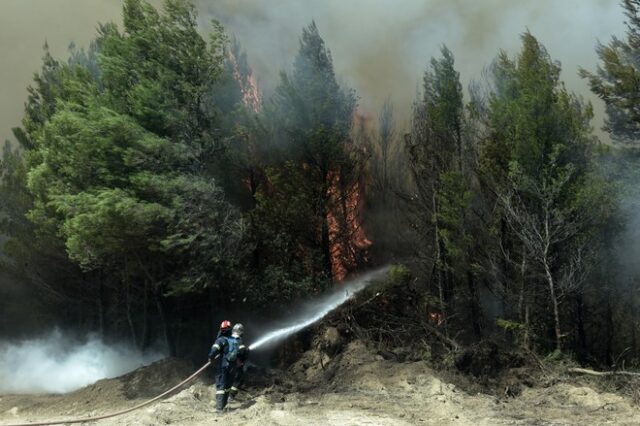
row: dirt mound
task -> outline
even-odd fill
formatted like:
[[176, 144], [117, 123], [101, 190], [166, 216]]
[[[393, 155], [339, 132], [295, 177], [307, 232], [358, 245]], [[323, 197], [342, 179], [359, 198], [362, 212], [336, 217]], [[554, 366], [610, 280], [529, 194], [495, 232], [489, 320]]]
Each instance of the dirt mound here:
[[78, 405], [92, 404], [95, 408], [96, 401], [105, 401], [107, 407], [112, 401], [133, 400], [151, 398], [169, 389], [193, 373], [193, 367], [184, 361], [174, 358], [167, 358], [135, 370], [122, 376], [110, 379], [103, 379], [91, 385], [66, 395], [64, 399]]
[[458, 370], [466, 374], [470, 374], [476, 377], [494, 377], [506, 370], [524, 366], [526, 362], [525, 356], [517, 352], [505, 350], [497, 343], [493, 341], [484, 341], [464, 349], [456, 359], [455, 364]]
[[193, 373], [193, 366], [183, 361], [176, 358], [167, 358], [136, 370], [118, 378], [121, 384], [124, 396], [128, 399], [147, 398], [153, 397], [165, 391], [169, 388], [183, 380]]
[[54, 413], [59, 416], [96, 415], [131, 406], [143, 399], [151, 398], [163, 392], [186, 378], [193, 372], [193, 368], [186, 362], [172, 358], [167, 358], [119, 377], [101, 380], [89, 386], [67, 394], [30, 396], [26, 395], [5, 395], [0, 400], [0, 413], [27, 413], [31, 416], [37, 417]]
[[[384, 391], [390, 388], [399, 388], [407, 389], [416, 384], [423, 385], [428, 384], [440, 388], [441, 383], [436, 379], [433, 372], [424, 361], [400, 363], [387, 359], [381, 354], [373, 350], [360, 340], [354, 340], [347, 343], [342, 339], [336, 339], [334, 329], [329, 328], [320, 334], [320, 338], [316, 340], [316, 346], [303, 354], [301, 358], [289, 368], [288, 383], [287, 389], [303, 392], [347, 392], [352, 390], [363, 391]], [[330, 342], [341, 342], [338, 344], [327, 344], [327, 336]]]

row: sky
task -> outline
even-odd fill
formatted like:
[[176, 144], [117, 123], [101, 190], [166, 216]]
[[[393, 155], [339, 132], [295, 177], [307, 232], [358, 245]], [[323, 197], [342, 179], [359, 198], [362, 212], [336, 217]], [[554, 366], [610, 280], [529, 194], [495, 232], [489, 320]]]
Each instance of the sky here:
[[[361, 111], [376, 115], [385, 98], [390, 96], [401, 125], [406, 125], [421, 77], [431, 57], [437, 56], [443, 43], [452, 50], [464, 85], [478, 78], [501, 48], [514, 55], [520, 47], [519, 36], [527, 29], [543, 43], [553, 58], [561, 62], [567, 87], [594, 103], [597, 116], [593, 126], [602, 127], [603, 105], [588, 90], [586, 82], [577, 76], [578, 67], [594, 70], [597, 63], [596, 44], [624, 34], [624, 15], [618, 0], [195, 0], [203, 33], [210, 29], [210, 19], [216, 18], [241, 42], [262, 88], [267, 92], [276, 86], [280, 70], [289, 70], [298, 46], [301, 29], [314, 20], [332, 53], [336, 72], [341, 82], [357, 91]], [[40, 65], [45, 39], [55, 57], [66, 57], [68, 44], [73, 41], [80, 46], [86, 46], [94, 35], [98, 22], [121, 22], [121, 0], [0, 0], [0, 139], [12, 139], [11, 128], [19, 124], [27, 94], [26, 88]], [[152, 4], [161, 4], [161, 0], [152, 0]]]

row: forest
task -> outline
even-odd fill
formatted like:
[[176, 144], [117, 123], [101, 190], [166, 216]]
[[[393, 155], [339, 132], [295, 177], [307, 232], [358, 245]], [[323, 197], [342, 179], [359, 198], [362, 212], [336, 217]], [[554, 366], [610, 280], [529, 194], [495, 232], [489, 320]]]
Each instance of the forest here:
[[[0, 163], [0, 279], [28, 296], [29, 307], [0, 298], [0, 337], [18, 337], [55, 326], [97, 332], [105, 341], [125, 339], [143, 351], [160, 340], [172, 355], [187, 356], [207, 345], [222, 317], [240, 312], [266, 316], [284, 312], [357, 274], [384, 265], [394, 265], [392, 277], [412, 295], [377, 305], [379, 318], [394, 317], [397, 324], [426, 322], [444, 339], [466, 346], [489, 338], [545, 356], [569, 356], [582, 364], [606, 368], [640, 365], [640, 268], [634, 268], [630, 238], [638, 221], [638, 141], [640, 137], [640, 0], [624, 0], [626, 35], [596, 46], [600, 66], [579, 71], [606, 106], [605, 130], [613, 142], [600, 142], [593, 124], [593, 105], [567, 89], [560, 77], [561, 66], [531, 32], [524, 30], [517, 54], [498, 51], [469, 87], [463, 87], [453, 52], [444, 45], [424, 70], [408, 128], [401, 125], [390, 100], [374, 115], [360, 110], [357, 95], [335, 72], [331, 52], [315, 22], [300, 22], [299, 49], [273, 91], [261, 91], [241, 44], [215, 20], [203, 32], [195, 6], [187, 0], [167, 0], [159, 10], [143, 0], [125, 0], [122, 25], [101, 24], [88, 48], [70, 47], [68, 58], [55, 58], [44, 45], [42, 65], [29, 88], [23, 119], [13, 130], [17, 145], [6, 142]], [[407, 327], [390, 325], [389, 334], [409, 333]]]

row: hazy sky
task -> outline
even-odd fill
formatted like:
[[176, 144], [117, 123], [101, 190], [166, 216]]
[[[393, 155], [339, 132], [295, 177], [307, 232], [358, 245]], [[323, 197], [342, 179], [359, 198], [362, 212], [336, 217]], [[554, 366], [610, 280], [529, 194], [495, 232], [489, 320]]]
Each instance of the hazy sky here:
[[[203, 32], [208, 29], [208, 21], [215, 16], [240, 40], [263, 88], [273, 88], [279, 71], [290, 66], [297, 47], [301, 28], [314, 19], [333, 54], [337, 74], [342, 81], [357, 90], [362, 108], [375, 114], [384, 99], [390, 95], [398, 112], [406, 117], [422, 74], [430, 57], [437, 54], [443, 42], [453, 51], [464, 83], [476, 78], [502, 47], [513, 54], [519, 47], [519, 35], [528, 28], [563, 65], [563, 78], [570, 89], [592, 99], [584, 81], [576, 76], [578, 65], [592, 70], [598, 61], [594, 49], [598, 39], [606, 43], [613, 34], [622, 35], [624, 17], [618, 0], [224, 0], [198, 0]], [[19, 124], [26, 95], [26, 87], [39, 67], [43, 42], [47, 40], [55, 56], [65, 55], [69, 41], [84, 46], [94, 35], [97, 22], [121, 21], [121, 0], [0, 0], [0, 139], [10, 138], [10, 128]], [[601, 126], [602, 104], [594, 101], [600, 120], [594, 125]]]

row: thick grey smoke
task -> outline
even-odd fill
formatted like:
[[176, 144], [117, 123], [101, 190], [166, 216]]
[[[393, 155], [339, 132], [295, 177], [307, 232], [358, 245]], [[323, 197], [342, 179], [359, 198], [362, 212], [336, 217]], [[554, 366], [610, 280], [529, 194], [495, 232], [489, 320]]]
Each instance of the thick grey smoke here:
[[91, 336], [81, 343], [56, 330], [41, 338], [26, 340], [18, 342], [0, 342], [0, 393], [67, 393], [105, 378], [115, 377], [165, 357], [161, 352], [154, 352], [143, 355], [126, 345], [105, 344], [95, 336]]
[[3, 0], [0, 4], [0, 56], [2, 63], [0, 67], [0, 143], [11, 137], [11, 128], [20, 125], [27, 94], [26, 88], [32, 81], [33, 73], [40, 70], [43, 44], [47, 41], [55, 57], [65, 57], [70, 41], [75, 41], [81, 46], [86, 46], [95, 34], [98, 22], [118, 21], [121, 14], [121, 0], [97, 0], [89, 2], [85, 0]]
[[[430, 57], [439, 55], [440, 45], [445, 44], [455, 53], [457, 66], [465, 83], [477, 78], [501, 48], [513, 54], [520, 48], [520, 34], [529, 29], [548, 49], [553, 58], [562, 62], [564, 79], [569, 89], [593, 99], [585, 82], [577, 76], [578, 66], [595, 69], [597, 58], [594, 48], [598, 40], [607, 42], [613, 33], [619, 35], [624, 32], [622, 8], [617, 0], [401, 0], [334, 0], [312, 1], [288, 0], [199, 0], [204, 26], [211, 17], [219, 18], [230, 32], [234, 33], [247, 51], [249, 61], [267, 91], [275, 85], [279, 70], [289, 67], [296, 52], [301, 28], [314, 19], [332, 52], [337, 73], [350, 86], [356, 89], [361, 99], [361, 107], [375, 113], [389, 95], [400, 117], [407, 118], [419, 82]], [[603, 107], [596, 98], [595, 104], [599, 117], [596, 127], [601, 125]]]
[[[263, 88], [268, 91], [275, 86], [279, 70], [290, 66], [297, 47], [301, 28], [314, 19], [333, 54], [337, 73], [360, 94], [362, 107], [371, 112], [377, 112], [387, 96], [391, 96], [399, 116], [406, 119], [423, 71], [430, 57], [438, 54], [441, 44], [445, 43], [454, 52], [464, 83], [476, 78], [501, 48], [513, 53], [519, 48], [519, 34], [528, 29], [546, 45], [553, 57], [563, 63], [565, 79], [569, 88], [593, 100], [587, 86], [576, 74], [579, 65], [593, 70], [598, 60], [594, 50], [597, 40], [608, 41], [612, 34], [620, 35], [624, 32], [622, 8], [617, 0], [322, 0], [194, 0], [200, 10], [203, 31], [208, 30], [210, 18], [218, 18], [242, 43]], [[25, 87], [39, 67], [42, 43], [47, 39], [55, 56], [63, 56], [70, 41], [74, 41], [80, 46], [86, 46], [94, 34], [98, 22], [121, 21], [121, 0], [2, 0], [0, 7], [0, 55], [3, 60], [0, 75], [0, 141], [10, 137], [10, 128], [19, 124], [26, 95]], [[601, 103], [596, 100], [595, 104], [599, 119], [595, 126], [600, 127], [603, 115]], [[152, 0], [153, 5], [160, 5], [162, 0]]]

